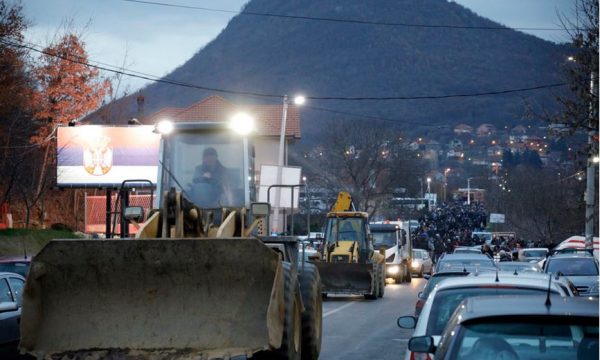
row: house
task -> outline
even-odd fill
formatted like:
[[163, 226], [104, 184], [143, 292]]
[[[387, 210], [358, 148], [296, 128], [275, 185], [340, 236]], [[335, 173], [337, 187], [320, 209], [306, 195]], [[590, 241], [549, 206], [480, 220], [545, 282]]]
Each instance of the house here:
[[503, 153], [504, 149], [503, 147], [499, 145], [495, 145], [495, 146], [488, 147], [487, 152], [487, 156], [490, 157], [501, 157]]
[[448, 147], [453, 150], [457, 151], [461, 151], [463, 148], [463, 144], [461, 140], [457, 139], [454, 139], [449, 142]]
[[464, 124], [458, 124], [454, 129], [454, 133], [457, 135], [469, 135], [473, 133], [474, 132], [474, 128], [471, 126]]
[[[260, 171], [261, 165], [277, 165], [282, 118], [282, 105], [250, 105], [233, 103], [219, 96], [211, 96], [185, 108], [176, 108], [170, 107], [164, 108], [144, 118], [141, 123], [148, 124], [154, 124], [161, 120], [166, 119], [176, 122], [227, 122], [235, 114], [239, 112], [245, 112], [253, 116], [256, 122], [257, 134], [254, 138], [255, 154], [255, 171]], [[301, 138], [299, 107], [290, 104], [288, 108], [285, 135], [285, 162], [287, 165], [288, 147]]]
[[491, 124], [484, 124], [486, 123], [482, 124], [478, 127], [476, 132], [478, 137], [489, 137], [493, 135], [497, 132], [497, 130], [495, 126]]

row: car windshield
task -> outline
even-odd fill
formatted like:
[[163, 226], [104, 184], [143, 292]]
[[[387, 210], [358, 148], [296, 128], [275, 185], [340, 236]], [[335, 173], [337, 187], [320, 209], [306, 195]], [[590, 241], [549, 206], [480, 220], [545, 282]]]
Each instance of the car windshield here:
[[598, 268], [594, 259], [592, 258], [555, 258], [548, 261], [547, 273], [557, 273], [559, 272], [566, 276], [591, 276], [598, 275]]
[[502, 359], [510, 360], [543, 359], [597, 359], [598, 353], [599, 330], [596, 319], [591, 318], [584, 321], [571, 318], [561, 318], [559, 319], [530, 319], [518, 321], [513, 319], [506, 321], [490, 321], [464, 324], [459, 336], [454, 359], [477, 359], [481, 360]]
[[546, 256], [547, 252], [548, 251], [542, 250], [525, 250], [527, 251], [523, 251], [523, 256], [526, 257], [541, 258]]
[[8, 263], [0, 263], [0, 272], [7, 272], [16, 273], [24, 277], [27, 277], [28, 272], [30, 263], [28, 262], [12, 262]]
[[490, 286], [483, 286], [464, 288], [458, 288], [442, 290], [438, 291], [434, 299], [428, 319], [427, 330], [427, 335], [441, 335], [446, 325], [459, 304], [463, 299], [479, 296], [516, 295], [533, 295], [538, 294], [542, 295], [546, 294], [546, 290], [542, 289], [512, 287], [488, 285]]
[[389, 248], [397, 245], [396, 231], [378, 231], [376, 232], [372, 231], [373, 239], [373, 244], [375, 249], [378, 249], [384, 246], [387, 248]]
[[423, 252], [419, 251], [413, 251], [412, 253], [412, 257], [415, 259], [422, 259], [423, 257]]
[[162, 173], [163, 189], [175, 188], [184, 191], [186, 197], [199, 207], [204, 208], [236, 207], [245, 205], [245, 183], [249, 175], [249, 169], [245, 171], [243, 163], [244, 145], [242, 140], [231, 132], [181, 132], [172, 134], [164, 144], [165, 148], [164, 152], [169, 155], [165, 160]]

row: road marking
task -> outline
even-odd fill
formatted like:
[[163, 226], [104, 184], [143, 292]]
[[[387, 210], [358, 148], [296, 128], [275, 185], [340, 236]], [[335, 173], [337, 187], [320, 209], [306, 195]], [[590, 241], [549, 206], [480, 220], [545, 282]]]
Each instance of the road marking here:
[[322, 316], [323, 318], [333, 314], [342, 310], [354, 304], [355, 304], [355, 302], [351, 302], [337, 308], [324, 313]]

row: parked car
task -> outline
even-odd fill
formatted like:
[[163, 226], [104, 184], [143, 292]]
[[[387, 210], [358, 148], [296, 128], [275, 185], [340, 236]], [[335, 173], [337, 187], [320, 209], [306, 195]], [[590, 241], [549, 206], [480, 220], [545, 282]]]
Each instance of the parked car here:
[[[413, 337], [431, 336], [434, 340], [434, 345], [437, 346], [446, 325], [460, 302], [466, 298], [479, 296], [516, 295], [535, 295], [544, 296], [549, 292], [564, 297], [571, 296], [563, 288], [552, 281], [550, 275], [544, 274], [534, 277], [515, 275], [508, 273], [490, 273], [486, 272], [475, 276], [460, 277], [447, 279], [439, 283], [431, 292], [423, 308], [419, 317], [409, 316], [415, 323]], [[425, 355], [408, 350], [406, 354], [406, 360], [414, 359]], [[411, 321], [403, 320], [404, 324]]]
[[26, 278], [28, 273], [31, 262], [31, 258], [29, 257], [17, 256], [19, 257], [0, 257], [0, 272], [5, 272], [16, 273]]
[[[436, 360], [475, 359], [481, 360], [558, 359], [570, 359], [585, 360], [598, 359], [599, 349], [598, 302], [587, 298], [568, 298], [537, 296], [495, 296], [467, 298], [458, 306], [436, 346], [434, 337], [428, 335], [411, 338], [408, 345], [409, 351], [435, 355]], [[399, 321], [410, 322], [410, 319], [401, 319]]]
[[583, 252], [568, 252], [564, 253], [558, 253], [548, 257], [544, 265], [544, 273], [558, 274], [567, 277], [576, 287], [581, 296], [599, 296], [599, 276], [598, 262], [593, 255]]
[[422, 277], [425, 273], [430, 274], [432, 273], [433, 263], [431, 259], [427, 250], [421, 249], [413, 249], [412, 254], [413, 254], [411, 264], [411, 272], [417, 274], [417, 276]]
[[542, 272], [542, 270], [536, 263], [518, 262], [498, 262], [497, 265], [499, 271], [508, 272], [515, 272], [519, 273], [526, 272]]
[[441, 271], [445, 268], [455, 267], [459, 266], [480, 267], [495, 267], [495, 263], [489, 256], [482, 254], [443, 254], [438, 260], [435, 268], [435, 272]]
[[533, 262], [537, 262], [543, 259], [547, 256], [548, 252], [548, 248], [527, 248], [518, 250], [518, 261]]
[[460, 267], [448, 268], [444, 269], [444, 270], [434, 274], [429, 278], [422, 291], [418, 293], [417, 300], [415, 307], [415, 316], [419, 316], [424, 305], [428, 297], [431, 292], [441, 281], [445, 279], [457, 277], [466, 276], [473, 272], [490, 271], [496, 271], [495, 267], [486, 267], [478, 268], [467, 266], [458, 266]]
[[18, 356], [18, 350], [17, 348], [20, 337], [19, 328], [20, 324], [22, 297], [22, 292], [24, 287], [25, 281], [24, 277], [16, 273], [0, 272], [0, 359], [11, 358]]

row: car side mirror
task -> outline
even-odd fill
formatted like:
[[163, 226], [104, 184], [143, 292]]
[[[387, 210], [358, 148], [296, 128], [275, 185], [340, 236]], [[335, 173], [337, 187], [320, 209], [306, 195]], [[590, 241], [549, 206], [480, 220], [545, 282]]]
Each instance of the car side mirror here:
[[428, 280], [432, 277], [428, 274], [424, 274], [423, 277], [425, 280]]
[[422, 291], [418, 293], [417, 297], [420, 298], [422, 297], [423, 292]]
[[413, 337], [409, 339], [408, 347], [411, 352], [426, 353], [435, 353], [435, 346], [433, 337], [429, 336], [419, 336], [417, 337]]
[[4, 302], [0, 303], [0, 313], [5, 312], [14, 311], [18, 310], [18, 304], [15, 302]]
[[144, 208], [140, 206], [131, 206], [125, 208], [123, 214], [124, 218], [128, 221], [133, 221], [139, 223], [143, 222], [144, 218]]
[[414, 329], [416, 326], [417, 321], [416, 317], [412, 316], [408, 315], [410, 316], [402, 316], [397, 319], [397, 323], [398, 327], [405, 329]]

